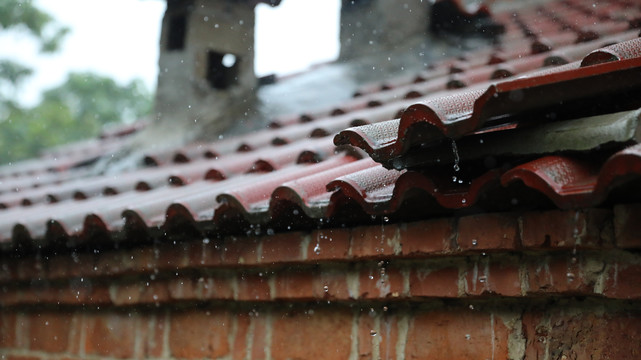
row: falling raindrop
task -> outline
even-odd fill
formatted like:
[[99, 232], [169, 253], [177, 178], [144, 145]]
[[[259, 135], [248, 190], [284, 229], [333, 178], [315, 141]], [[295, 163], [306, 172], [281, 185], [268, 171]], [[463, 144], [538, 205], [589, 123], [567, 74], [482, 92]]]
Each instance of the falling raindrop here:
[[568, 281], [570, 282], [574, 281], [575, 276], [574, 273], [570, 272], [569, 271], [566, 275]]
[[460, 159], [456, 143], [455, 144], [455, 140], [452, 139], [452, 148], [454, 156], [454, 163], [453, 168], [457, 173], [460, 169], [460, 167], [459, 165]]

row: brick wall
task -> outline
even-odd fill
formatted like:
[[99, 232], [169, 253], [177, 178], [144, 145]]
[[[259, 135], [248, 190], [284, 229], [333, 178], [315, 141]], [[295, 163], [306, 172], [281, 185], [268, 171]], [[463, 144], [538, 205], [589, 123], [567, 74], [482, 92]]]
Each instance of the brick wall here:
[[244, 238], [204, 239], [117, 250], [52, 253], [13, 258], [4, 256], [0, 270], [0, 356], [4, 359], [132, 359], [136, 358], [179, 359], [219, 358], [224, 359], [423, 359], [540, 359], [635, 358], [641, 351], [641, 253], [641, 205], [623, 205], [610, 209], [477, 215], [347, 229], [327, 229]]

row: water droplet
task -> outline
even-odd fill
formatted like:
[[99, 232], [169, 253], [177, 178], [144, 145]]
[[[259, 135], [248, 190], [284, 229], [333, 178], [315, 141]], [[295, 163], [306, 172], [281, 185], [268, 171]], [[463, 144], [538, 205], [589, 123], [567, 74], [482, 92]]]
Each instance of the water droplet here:
[[328, 293], [329, 289], [328, 285], [324, 285], [323, 289], [325, 293]]
[[466, 199], [462, 199], [461, 202], [462, 204], [466, 204], [467, 200]]
[[208, 238], [206, 238], [202, 240], [203, 244], [208, 244], [210, 243], [210, 239]]
[[317, 243], [314, 248], [313, 250], [315, 254], [318, 254], [316, 255], [320, 254], [321, 250], [320, 245]]
[[382, 218], [384, 223], [390, 222], [389, 221], [389, 217], [385, 216]]
[[372, 336], [376, 336], [377, 334], [377, 332], [373, 330], [370, 330], [370, 335]]
[[482, 283], [486, 282], [486, 280], [487, 280], [485, 276], [480, 276], [479, 278], [479, 282]]
[[477, 239], [472, 239], [471, 244], [472, 242], [472, 246], [477, 246], [478, 242]]
[[368, 276], [370, 280], [373, 280], [374, 278], [374, 276], [372, 275], [370, 275]]
[[272, 236], [276, 233], [275, 232], [273, 229], [269, 228], [266, 232], [268, 236]]
[[470, 303], [469, 308], [470, 310], [474, 310], [474, 306], [471, 304]]
[[574, 273], [568, 272], [566, 275], [568, 281], [570, 282], [574, 281], [575, 276]]
[[471, 339], [471, 335], [470, 334], [466, 334], [465, 336], [466, 340], [470, 340]]

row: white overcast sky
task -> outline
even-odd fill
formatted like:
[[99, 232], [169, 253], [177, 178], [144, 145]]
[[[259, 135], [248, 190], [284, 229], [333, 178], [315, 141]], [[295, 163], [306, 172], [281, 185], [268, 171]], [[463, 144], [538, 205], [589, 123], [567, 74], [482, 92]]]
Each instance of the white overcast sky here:
[[[165, 7], [165, 0], [34, 0], [35, 4], [52, 15], [61, 23], [69, 27], [71, 31], [59, 52], [52, 55], [42, 55], [38, 53], [36, 44], [25, 35], [15, 32], [0, 32], [0, 58], [12, 58], [32, 66], [36, 71], [33, 77], [21, 87], [20, 100], [28, 105], [38, 101], [40, 92], [63, 82], [70, 71], [90, 71], [109, 76], [123, 85], [135, 78], [141, 78], [151, 90], [156, 86], [158, 47], [161, 21]], [[338, 54], [338, 18], [340, 10], [340, 0], [283, 0], [280, 6], [273, 8], [262, 4], [257, 7], [256, 42], [256, 71], [258, 75], [273, 73], [285, 74], [301, 71], [314, 64], [334, 60]]]

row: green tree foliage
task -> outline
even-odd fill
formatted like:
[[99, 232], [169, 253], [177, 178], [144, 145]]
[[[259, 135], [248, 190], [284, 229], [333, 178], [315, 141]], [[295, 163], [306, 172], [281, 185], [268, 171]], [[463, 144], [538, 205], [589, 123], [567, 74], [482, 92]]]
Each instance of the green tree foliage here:
[[31, 108], [22, 108], [12, 103], [7, 103], [5, 107], [6, 116], [4, 121], [0, 121], [0, 158], [0, 163], [35, 156], [45, 148], [98, 135], [102, 127], [107, 124], [135, 120], [149, 113], [152, 103], [152, 96], [140, 80], [135, 80], [124, 86], [119, 85], [112, 79], [89, 73], [71, 73], [65, 83], [45, 92], [41, 103]]
[[[0, 59], [0, 164], [35, 156], [45, 148], [97, 135], [105, 124], [134, 120], [148, 114], [152, 105], [152, 95], [140, 80], [135, 80], [123, 86], [109, 78], [90, 73], [71, 73], [63, 84], [49, 90], [43, 94], [41, 103], [30, 108], [23, 107], [17, 102], [16, 96], [21, 82], [32, 74], [32, 69], [10, 60]], [[40, 45], [40, 52], [52, 52], [57, 50], [68, 29], [56, 23], [52, 17], [36, 7], [28, 0], [0, 0], [0, 30], [24, 31], [32, 36]]]

